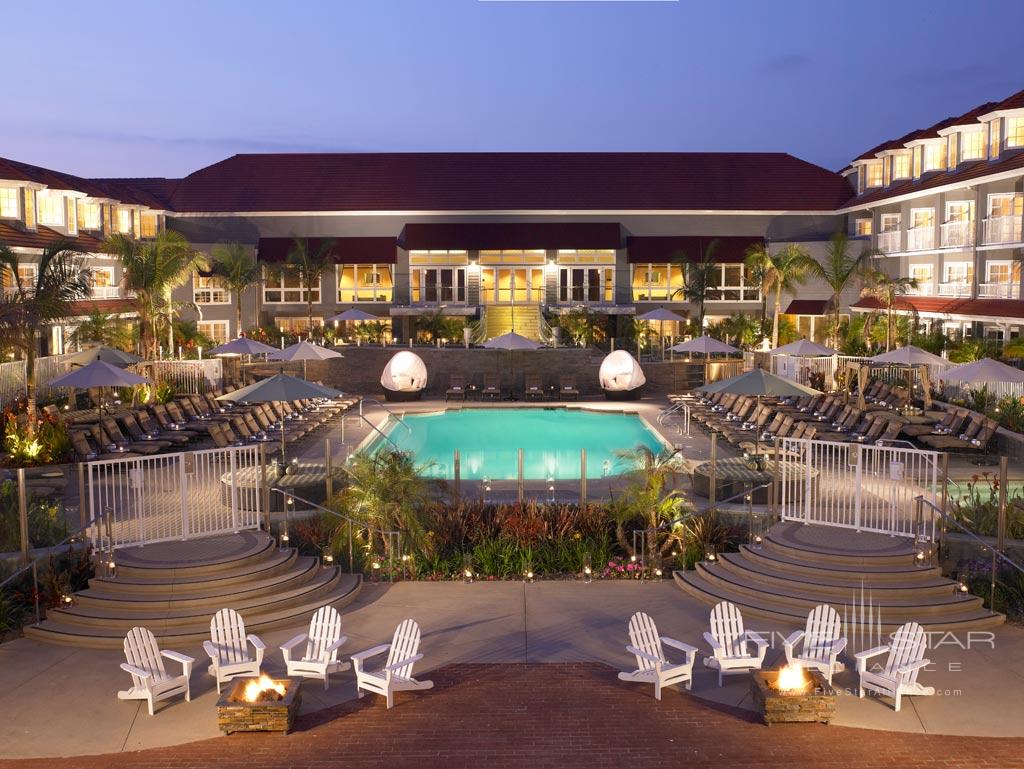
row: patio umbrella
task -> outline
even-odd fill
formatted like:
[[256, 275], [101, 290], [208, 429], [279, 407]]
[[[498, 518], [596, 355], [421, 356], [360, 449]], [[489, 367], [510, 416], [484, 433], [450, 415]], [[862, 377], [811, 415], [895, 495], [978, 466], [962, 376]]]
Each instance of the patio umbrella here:
[[[759, 406], [761, 397], [777, 397], [815, 395], [821, 394], [819, 391], [796, 382], [767, 372], [758, 367], [748, 372], [698, 388], [706, 393], [726, 393], [740, 395], [755, 396]], [[759, 453], [759, 439], [760, 431], [755, 429], [755, 455]]]
[[943, 376], [944, 379], [958, 381], [968, 384], [1024, 383], [1024, 371], [995, 360], [988, 358], [979, 360], [957, 366], [946, 371]]
[[280, 350], [274, 350], [268, 354], [268, 360], [289, 361], [303, 361], [303, 379], [307, 373], [306, 368], [308, 360], [323, 360], [343, 357], [341, 353], [306, 341], [302, 341]]
[[[66, 387], [74, 389], [84, 389], [104, 387], [127, 387], [139, 384], [148, 384], [151, 380], [97, 359], [90, 363], [50, 381], [49, 386], [54, 387]], [[100, 414], [102, 407], [101, 403], [97, 408]]]
[[85, 349], [66, 358], [65, 362], [72, 365], [83, 366], [98, 360], [122, 368], [140, 362], [144, 359], [128, 352], [104, 346], [99, 346]]
[[705, 335], [675, 345], [669, 349], [674, 352], [681, 352], [700, 353], [707, 355], [714, 353], [726, 353], [726, 354], [739, 352], [739, 349], [711, 337]]
[[794, 342], [781, 346], [770, 351], [770, 355], [785, 355], [795, 357], [817, 357], [832, 356], [838, 354], [837, 351], [825, 346], [806, 339], [801, 339]]
[[349, 309], [328, 318], [327, 321], [332, 322], [361, 321], [371, 321], [378, 320], [378, 316], [366, 312], [358, 309]]
[[[229, 393], [217, 397], [218, 400], [223, 400], [239, 403], [256, 403], [278, 401], [302, 400], [316, 398], [335, 397], [341, 394], [339, 391], [298, 378], [280, 373]], [[285, 437], [284, 420], [281, 420], [281, 440], [282, 462], [285, 456]]]
[[665, 322], [686, 322], [687, 319], [671, 311], [664, 308], [657, 308], [636, 317], [636, 320], [650, 323], [655, 321], [659, 323], [659, 327], [662, 349], [662, 357], [664, 357], [664, 336], [663, 331]]
[[[515, 350], [536, 350], [543, 346], [542, 344], [512, 331], [484, 342], [482, 346], [491, 349], [501, 349], [509, 351], [510, 365], [512, 369], [512, 359]], [[510, 400], [514, 399], [510, 391], [508, 398]]]
[[240, 337], [209, 350], [209, 355], [218, 356], [251, 355], [266, 354], [278, 351], [274, 347], [245, 337]]
[[948, 366], [947, 360], [915, 346], [909, 345], [904, 347], [899, 347], [889, 352], [870, 357], [869, 362], [873, 364], [886, 364], [907, 366], [922, 365], [935, 365]]

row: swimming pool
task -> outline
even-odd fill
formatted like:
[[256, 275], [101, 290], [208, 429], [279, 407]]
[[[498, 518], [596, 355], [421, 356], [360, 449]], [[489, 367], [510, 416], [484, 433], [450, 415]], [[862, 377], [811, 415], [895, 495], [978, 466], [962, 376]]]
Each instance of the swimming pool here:
[[[463, 479], [515, 479], [517, 475], [517, 449], [524, 450], [524, 479], [572, 479], [580, 477], [580, 450], [587, 449], [587, 476], [593, 478], [618, 474], [630, 468], [614, 454], [617, 450], [634, 449], [639, 444], [660, 452], [666, 445], [638, 415], [619, 412], [604, 412], [559, 408], [465, 408], [425, 414], [413, 414], [402, 417], [403, 424], [392, 418], [382, 430], [400, 450], [412, 452], [419, 463], [428, 464], [425, 476], [450, 479], [454, 477], [454, 450], [460, 451], [460, 474]], [[372, 452], [391, 444], [379, 435], [368, 447]]]

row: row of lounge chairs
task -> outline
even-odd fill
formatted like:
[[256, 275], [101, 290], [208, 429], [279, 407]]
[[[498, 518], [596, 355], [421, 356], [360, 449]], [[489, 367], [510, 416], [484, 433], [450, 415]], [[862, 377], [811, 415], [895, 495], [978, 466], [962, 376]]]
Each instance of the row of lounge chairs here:
[[[482, 388], [471, 390], [478, 393], [482, 399], [501, 399], [507, 393], [501, 386], [500, 376], [495, 372], [484, 373]], [[524, 379], [524, 396], [526, 400], [541, 400], [549, 395], [539, 373], [526, 373]], [[564, 374], [559, 377], [558, 389], [550, 394], [561, 400], [571, 399], [578, 400], [580, 395], [574, 375]], [[444, 399], [465, 400], [471, 389], [462, 374], [452, 374], [449, 379], [449, 385]]]
[[[129, 457], [181, 450], [191, 445], [206, 443], [218, 447], [279, 440], [283, 424], [286, 441], [302, 438], [335, 416], [358, 403], [358, 398], [351, 397], [326, 403], [313, 401], [285, 401], [247, 405], [226, 404], [216, 400], [213, 394], [180, 395], [172, 401], [101, 417], [97, 422], [68, 425], [72, 444], [79, 461]], [[56, 407], [46, 407], [54, 410], [54, 416], [60, 416]]]

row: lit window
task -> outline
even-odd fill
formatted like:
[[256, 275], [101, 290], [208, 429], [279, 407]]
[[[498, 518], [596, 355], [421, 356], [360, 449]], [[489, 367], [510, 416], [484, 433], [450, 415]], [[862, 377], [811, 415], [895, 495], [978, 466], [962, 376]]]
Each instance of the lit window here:
[[118, 207], [116, 211], [116, 223], [118, 232], [124, 234], [132, 234], [132, 212], [130, 208]]
[[101, 221], [101, 207], [99, 203], [86, 202], [79, 200], [77, 203], [77, 210], [78, 226], [80, 230], [100, 230], [102, 225]]
[[921, 290], [922, 286], [930, 285], [932, 281], [933, 271], [933, 266], [929, 264], [916, 264], [910, 266], [910, 277], [916, 281], [918, 285], [918, 290]]
[[371, 264], [345, 265], [339, 264], [337, 268], [338, 284], [337, 297], [340, 302], [387, 302], [392, 300], [393, 284], [391, 266], [384, 264]]
[[968, 222], [973, 220], [974, 201], [948, 201], [946, 205], [947, 213], [946, 222]]
[[998, 157], [1000, 153], [1001, 137], [1001, 123], [999, 118], [989, 121], [989, 156], [994, 159]]
[[149, 214], [143, 213], [141, 217], [141, 237], [146, 238], [151, 238], [156, 237], [158, 229], [158, 218], [156, 214]]
[[891, 232], [899, 230], [901, 224], [900, 213], [883, 213], [880, 217], [881, 232]]
[[1024, 118], [1006, 118], [1005, 148], [1013, 148], [1024, 147]]
[[902, 152], [892, 156], [892, 179], [894, 180], [911, 178], [911, 152]]
[[218, 280], [217, 278], [210, 276], [202, 276], [197, 273], [193, 275], [193, 281], [194, 301], [198, 304], [225, 304], [230, 302], [228, 292]]
[[912, 228], [916, 229], [923, 228], [931, 228], [934, 223], [934, 209], [930, 208], [912, 209]]
[[[438, 268], [423, 267], [412, 269], [410, 273], [410, 288], [412, 304], [462, 303], [466, 302], [466, 269], [462, 267], [442, 267]], [[490, 286], [481, 285], [482, 294], [491, 291], [489, 299], [493, 299], [493, 281]], [[494, 270], [487, 270], [485, 275], [493, 275]]]
[[307, 295], [311, 297], [311, 301], [315, 303], [320, 301], [320, 295], [319, 282], [310, 290], [305, 287], [299, 273], [296, 269], [283, 265], [271, 270], [267, 270], [264, 285], [264, 301], [270, 303], [307, 303]]
[[562, 303], [612, 303], [614, 299], [614, 269], [599, 267], [563, 267], [559, 269], [558, 290], [558, 301]]
[[986, 266], [987, 279], [987, 283], [1007, 284], [1011, 282], [1012, 276], [1012, 270], [1011, 263], [1007, 261], [996, 261], [994, 262], [988, 262]]
[[62, 195], [43, 192], [39, 192], [37, 196], [38, 221], [42, 224], [56, 226], [63, 226], [65, 209], [64, 199]]
[[[309, 320], [307, 316], [299, 316], [295, 317], [275, 317], [275, 323], [283, 333], [301, 334], [307, 333], [310, 329]], [[323, 327], [323, 319], [320, 317], [313, 317], [313, 327]]]
[[923, 171], [926, 172], [937, 170], [941, 170], [945, 169], [947, 144], [946, 140], [930, 142], [924, 146]]
[[879, 187], [883, 185], [883, 165], [881, 161], [875, 161], [866, 164], [866, 183], [867, 187]]
[[960, 162], [985, 158], [985, 136], [983, 131], [970, 131], [961, 133], [959, 138], [960, 152]]
[[973, 279], [973, 264], [970, 262], [946, 262], [944, 266], [944, 282], [948, 284], [966, 285], [971, 283]]
[[19, 218], [19, 189], [15, 187], [0, 187], [0, 217], [5, 218]]
[[212, 342], [215, 346], [226, 343], [229, 339], [229, 321], [222, 320], [216, 321], [199, 321], [197, 324], [197, 331]]
[[108, 298], [118, 298], [119, 291], [114, 279], [114, 269], [111, 267], [99, 267], [93, 266], [90, 271], [90, 275], [92, 291], [91, 292], [93, 298], [101, 299]]
[[684, 266], [680, 264], [656, 263], [641, 263], [633, 265], [632, 295], [634, 301], [684, 301], [683, 291], [685, 284]]
[[750, 285], [745, 283], [745, 264], [722, 264], [716, 266], [719, 273], [718, 286], [707, 293], [709, 301], [760, 301], [760, 287]]
[[914, 178], [918, 178], [922, 175], [923, 169], [923, 145], [918, 145], [913, 148], [913, 174]]
[[855, 222], [855, 233], [857, 237], [864, 237], [872, 235], [872, 218], [858, 218]]

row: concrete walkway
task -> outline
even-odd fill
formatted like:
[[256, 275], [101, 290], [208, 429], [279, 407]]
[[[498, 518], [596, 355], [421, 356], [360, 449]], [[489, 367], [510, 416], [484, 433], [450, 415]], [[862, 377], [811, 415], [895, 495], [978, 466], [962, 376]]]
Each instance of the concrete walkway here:
[[[633, 661], [624, 651], [626, 622], [633, 611], [645, 610], [655, 618], [662, 633], [704, 648], [702, 636], [709, 610], [670, 583], [550, 581], [525, 584], [520, 582], [367, 584], [355, 603], [343, 609], [348, 654], [390, 639], [396, 623], [409, 616], [418, 620], [423, 628], [423, 672], [459, 663], [530, 662], [599, 662], [623, 669]], [[159, 704], [156, 717], [149, 717], [144, 703], [116, 700], [116, 691], [129, 683], [118, 667], [123, 658], [119, 652], [74, 649], [19, 639], [0, 646], [0, 743], [4, 757], [57, 756], [105, 753], [173, 745], [217, 736], [214, 711], [217, 695], [200, 647], [177, 649], [197, 658], [192, 680], [193, 701], [173, 700]], [[968, 638], [938, 637], [928, 656], [935, 664], [921, 679], [939, 690], [935, 697], [905, 699], [902, 711], [896, 714], [886, 701], [841, 697], [836, 724], [918, 733], [989, 736], [1024, 736], [1024, 629], [1007, 627]], [[699, 664], [692, 695], [734, 706], [749, 707], [747, 678], [739, 676], [719, 690], [715, 675]], [[309, 713], [353, 698], [352, 674], [346, 671], [326, 693], [315, 680], [303, 686], [303, 713]], [[279, 645], [297, 632], [289, 630], [267, 634], [269, 673], [283, 673]], [[780, 634], [794, 630], [751, 622], [753, 628], [773, 635], [767, 663], [776, 668], [782, 655]], [[857, 678], [848, 672], [837, 677], [836, 685], [854, 692]]]

